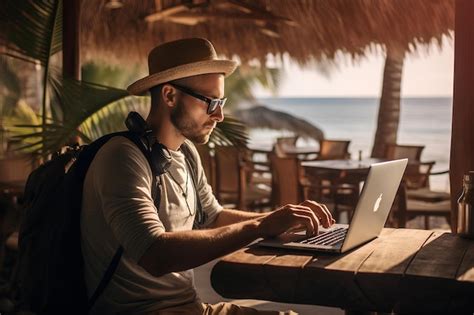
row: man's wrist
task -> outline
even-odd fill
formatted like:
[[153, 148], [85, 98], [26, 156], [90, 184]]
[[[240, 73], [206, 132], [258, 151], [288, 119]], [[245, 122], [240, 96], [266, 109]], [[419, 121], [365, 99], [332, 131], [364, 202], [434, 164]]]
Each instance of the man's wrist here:
[[245, 230], [247, 234], [251, 237], [252, 241], [257, 239], [263, 237], [263, 235], [260, 228], [260, 224], [261, 218], [257, 219], [251, 220], [245, 222], [244, 230]]

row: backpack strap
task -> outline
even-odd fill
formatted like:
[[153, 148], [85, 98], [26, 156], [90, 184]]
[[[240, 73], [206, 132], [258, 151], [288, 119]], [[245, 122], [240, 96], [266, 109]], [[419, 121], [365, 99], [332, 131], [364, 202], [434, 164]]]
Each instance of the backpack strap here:
[[191, 176], [194, 187], [195, 193], [195, 199], [197, 202], [197, 208], [196, 215], [193, 226], [193, 229], [199, 229], [205, 222], [207, 218], [205, 213], [203, 211], [198, 192], [198, 169], [196, 153], [191, 147], [192, 144], [189, 144], [186, 140], [180, 147], [185, 157], [185, 160], [189, 169], [191, 170]]
[[111, 262], [103, 276], [98, 286], [91, 297], [88, 302], [88, 308], [87, 306], [88, 312], [89, 312], [92, 307], [95, 303], [98, 298], [103, 292], [107, 286], [116, 270], [119, 264], [122, 255], [124, 250], [122, 246], [120, 246], [115, 253]]
[[[81, 179], [84, 180], [87, 169], [98, 151], [107, 141], [114, 137], [119, 136], [125, 137], [134, 143], [144, 155], [148, 162], [152, 170], [153, 178], [152, 189], [156, 191], [153, 193], [155, 205], [159, 205], [161, 197], [157, 179], [155, 165], [152, 161], [152, 156], [150, 151], [146, 146], [138, 135], [129, 131], [119, 132], [106, 135], [93, 142], [90, 146], [95, 146], [88, 152], [90, 152], [84, 159], [83, 165], [81, 175], [85, 176]], [[102, 278], [100, 281], [98, 286], [91, 297], [88, 302], [88, 312], [91, 309], [97, 300], [104, 291], [112, 278], [118, 266], [124, 250], [122, 246], [119, 246], [113, 257]]]

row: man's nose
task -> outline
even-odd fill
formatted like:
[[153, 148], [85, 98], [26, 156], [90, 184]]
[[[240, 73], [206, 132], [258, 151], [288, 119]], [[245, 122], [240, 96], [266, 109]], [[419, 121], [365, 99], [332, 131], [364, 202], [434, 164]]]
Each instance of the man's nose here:
[[222, 122], [224, 120], [224, 116], [223, 109], [221, 106], [217, 106], [217, 108], [211, 115], [211, 119], [217, 122]]

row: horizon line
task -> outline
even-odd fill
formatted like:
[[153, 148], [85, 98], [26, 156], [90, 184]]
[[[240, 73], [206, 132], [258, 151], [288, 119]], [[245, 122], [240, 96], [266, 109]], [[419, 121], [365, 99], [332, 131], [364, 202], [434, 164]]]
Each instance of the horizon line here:
[[[276, 95], [274, 96], [254, 96], [257, 98], [353, 98], [351, 99], [358, 98], [380, 98], [380, 96], [366, 95], [368, 96], [336, 96], [338, 95], [330, 96], [320, 96], [316, 95], [312, 96], [302, 95], [304, 96], [284, 95]], [[413, 96], [411, 96], [407, 95], [409, 96], [403, 96], [399, 97], [402, 99], [411, 98], [453, 98], [453, 96], [451, 95], [445, 95], [447, 96], [439, 95], [435, 95], [417, 96], [419, 95]]]

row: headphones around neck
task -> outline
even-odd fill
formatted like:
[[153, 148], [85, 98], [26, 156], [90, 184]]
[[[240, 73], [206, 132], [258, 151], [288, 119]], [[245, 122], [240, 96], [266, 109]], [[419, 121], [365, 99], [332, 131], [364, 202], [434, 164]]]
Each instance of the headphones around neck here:
[[167, 147], [160, 143], [153, 134], [151, 129], [141, 115], [135, 111], [131, 111], [126, 118], [125, 123], [129, 131], [137, 135], [143, 140], [144, 144], [151, 155], [151, 166], [155, 175], [159, 176], [165, 173], [171, 165], [172, 157], [171, 159], [171, 154]]

